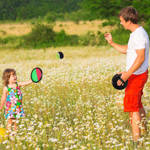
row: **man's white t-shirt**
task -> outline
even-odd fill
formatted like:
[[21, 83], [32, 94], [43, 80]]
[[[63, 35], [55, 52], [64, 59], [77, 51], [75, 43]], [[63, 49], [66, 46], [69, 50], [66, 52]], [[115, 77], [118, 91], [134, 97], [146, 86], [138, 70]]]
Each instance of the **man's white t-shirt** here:
[[133, 64], [137, 56], [136, 51], [137, 50], [144, 49], [145, 47], [145, 59], [143, 63], [138, 70], [137, 70], [132, 74], [141, 74], [145, 72], [148, 68], [149, 54], [149, 38], [147, 33], [144, 29], [144, 28], [140, 26], [141, 27], [138, 27], [135, 31], [130, 34], [130, 39], [129, 37], [128, 45], [126, 61], [126, 71], [128, 71]]

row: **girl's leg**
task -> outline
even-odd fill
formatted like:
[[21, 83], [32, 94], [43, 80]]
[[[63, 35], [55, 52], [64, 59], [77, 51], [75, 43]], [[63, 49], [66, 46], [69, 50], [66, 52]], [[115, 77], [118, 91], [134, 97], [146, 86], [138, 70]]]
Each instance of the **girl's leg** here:
[[10, 130], [11, 130], [12, 124], [12, 119], [10, 119], [12, 118], [8, 119], [7, 125], [7, 129]]
[[10, 119], [12, 118], [8, 119], [7, 126], [8, 127], [6, 127], [9, 133], [11, 132], [12, 126], [12, 119]]
[[131, 127], [132, 125], [132, 130], [133, 138], [134, 142], [137, 142], [141, 135], [140, 123], [141, 121], [141, 116], [140, 112], [132, 112], [132, 122]]
[[14, 131], [18, 130], [17, 129], [17, 126], [16, 119], [13, 119]]
[[12, 118], [12, 125], [13, 129], [12, 130], [12, 134], [10, 135], [14, 136], [15, 135], [17, 130], [17, 126], [16, 119], [14, 118]]

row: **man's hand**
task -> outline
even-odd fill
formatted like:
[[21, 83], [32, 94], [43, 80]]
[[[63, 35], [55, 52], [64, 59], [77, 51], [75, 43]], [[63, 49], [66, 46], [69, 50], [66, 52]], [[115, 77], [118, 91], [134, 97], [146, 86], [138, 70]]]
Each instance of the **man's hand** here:
[[112, 42], [112, 37], [111, 33], [105, 33], [104, 36], [108, 43], [111, 44]]
[[[127, 72], [120, 72], [117, 74], [122, 74], [121, 77], [121, 79], [125, 82], [128, 80], [129, 76]], [[118, 80], [117, 84], [118, 86], [123, 85], [124, 85], [124, 82], [123, 84], [121, 80]]]

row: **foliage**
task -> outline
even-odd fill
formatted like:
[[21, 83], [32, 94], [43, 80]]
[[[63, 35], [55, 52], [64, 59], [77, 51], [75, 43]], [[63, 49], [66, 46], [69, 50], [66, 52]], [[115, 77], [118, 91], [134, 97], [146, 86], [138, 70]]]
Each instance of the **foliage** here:
[[126, 1], [114, 0], [116, 1], [109, 0], [105, 1], [107, 0], [83, 0], [83, 2], [81, 4], [82, 8], [85, 10], [90, 12], [92, 16], [92, 19], [102, 18], [104, 18], [102, 19], [107, 18], [107, 19], [113, 16], [117, 16], [118, 15], [118, 11], [123, 7], [127, 6], [131, 4], [131, 1], [127, 0]]
[[103, 27], [108, 26], [112, 26], [116, 24], [116, 22], [112, 21], [106, 21], [102, 23], [102, 25]]
[[54, 42], [55, 34], [55, 33], [50, 26], [41, 24], [36, 24], [33, 28], [31, 32], [32, 33], [27, 34], [29, 35], [24, 36], [24, 45], [28, 47], [38, 47], [40, 45], [42, 47], [49, 47], [47, 46]]
[[59, 32], [54, 32], [51, 26], [49, 25], [40, 24], [36, 24], [35, 26], [34, 24], [32, 31], [27, 35], [22, 38], [24, 38], [24, 42], [19, 46], [28, 47], [36, 48], [49, 47], [60, 46], [73, 45], [77, 45], [78, 41], [78, 37], [74, 35], [67, 35], [64, 30], [63, 30]]
[[1, 0], [0, 3], [0, 20], [24, 20], [42, 17], [43, 18], [47, 21], [51, 22], [59, 19], [66, 20], [73, 20], [75, 21], [84, 20], [105, 19], [109, 19], [115, 16], [116, 18], [118, 15], [119, 11], [123, 8], [127, 6], [132, 6], [136, 8], [138, 10], [141, 21], [145, 21], [149, 20], [150, 16], [150, 12], [149, 7], [144, 7], [150, 5], [150, 1], [148, 0], [140, 1], [142, 0], [123, 0], [125, 1], [119, 0], [54, 0], [22, 0]]
[[120, 44], [127, 44], [130, 34], [130, 31], [126, 30], [121, 26], [120, 25], [117, 29], [112, 31], [112, 35], [114, 42], [116, 42]]
[[20, 47], [20, 43], [24, 42], [23, 41], [23, 38], [21, 37], [13, 36], [9, 36], [5, 38], [0, 38], [0, 48], [4, 49], [5, 48], [19, 48]]
[[62, 13], [74, 11], [78, 9], [79, 8], [78, 3], [82, 0], [54, 0], [32, 0], [1, 0], [0, 3], [0, 20], [21, 20], [34, 18], [38, 18], [39, 16], [43, 17], [44, 16], [48, 13]]
[[[64, 30], [62, 30], [59, 32], [57, 32], [53, 31], [52, 26], [48, 25], [40, 24], [34, 24], [32, 30], [29, 34], [22, 36], [18, 37], [14, 36], [10, 36], [5, 38], [0, 38], [0, 43], [1, 47], [6, 48], [22, 48], [20, 47], [27, 48], [45, 48], [49, 47], [68, 46], [70, 45], [75, 46], [90, 46], [88, 45], [94, 46], [98, 46], [107, 45], [107, 43], [104, 37], [104, 33], [97, 31], [96, 33], [91, 31], [88, 32], [84, 35], [76, 36], [78, 35], [67, 35]], [[126, 44], [128, 40], [130, 32], [123, 29], [124, 28], [120, 26], [119, 25], [117, 29], [112, 31], [113, 40], [118, 43], [122, 44]], [[146, 25], [146, 26], [149, 32], [150, 31], [148, 27], [148, 25]]]
[[55, 44], [53, 45], [58, 46], [65, 46], [70, 45], [74, 46], [78, 44], [78, 36], [76, 35], [67, 35], [64, 30], [59, 31], [61, 32], [56, 33], [55, 40]]
[[49, 12], [45, 15], [44, 20], [49, 23], [56, 21], [56, 19], [59, 20], [64, 20], [64, 15], [61, 13], [51, 12]]
[[83, 0], [80, 5], [81, 5], [82, 10], [89, 12], [90, 12], [92, 19], [96, 19], [100, 18], [105, 19], [109, 19], [115, 16], [117, 17], [120, 10], [125, 7], [130, 6], [132, 6], [136, 8], [139, 13], [140, 19], [146, 21], [150, 18], [150, 12], [149, 7], [144, 7], [150, 5], [150, 1], [148, 0], [140, 1], [142, 0], [123, 0], [125, 1], [119, 0]]
[[106, 44], [106, 41], [105, 41], [103, 33], [102, 34], [99, 30], [96, 34], [90, 31], [85, 35], [81, 36], [80, 35], [79, 41], [79, 45], [84, 45], [85, 46], [89, 45], [93, 46], [104, 45]]

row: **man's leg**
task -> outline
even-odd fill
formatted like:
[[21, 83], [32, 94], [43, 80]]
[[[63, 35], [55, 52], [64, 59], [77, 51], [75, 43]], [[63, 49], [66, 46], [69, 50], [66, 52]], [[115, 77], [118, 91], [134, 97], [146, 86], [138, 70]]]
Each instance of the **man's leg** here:
[[140, 125], [141, 119], [141, 117], [140, 112], [132, 112], [132, 125], [131, 123], [132, 129], [133, 141], [136, 142], [137, 142], [141, 135]]
[[132, 128], [132, 116], [133, 112], [129, 112], [129, 122]]
[[142, 134], [146, 134], [147, 130], [146, 121], [146, 113], [144, 109], [145, 108], [140, 108], [140, 112], [141, 120], [142, 130], [141, 128], [142, 133], [141, 131]]

